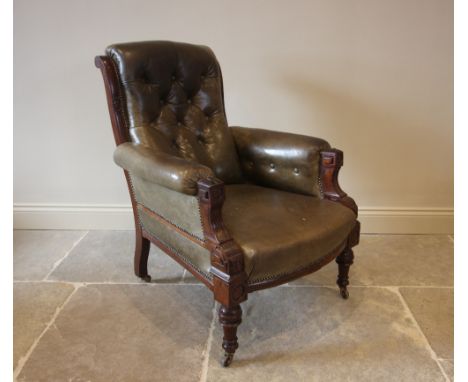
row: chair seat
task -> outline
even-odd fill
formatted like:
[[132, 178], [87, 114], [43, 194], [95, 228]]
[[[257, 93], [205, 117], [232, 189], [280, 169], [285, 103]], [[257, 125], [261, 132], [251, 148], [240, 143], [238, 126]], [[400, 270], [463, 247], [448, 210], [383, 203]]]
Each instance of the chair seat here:
[[233, 238], [242, 249], [245, 255], [245, 266], [250, 284], [289, 274], [314, 263], [329, 254], [343, 244], [355, 224], [356, 217], [352, 211], [338, 203], [316, 197], [303, 195], [247, 184], [226, 185], [226, 198], [223, 208], [223, 220]]

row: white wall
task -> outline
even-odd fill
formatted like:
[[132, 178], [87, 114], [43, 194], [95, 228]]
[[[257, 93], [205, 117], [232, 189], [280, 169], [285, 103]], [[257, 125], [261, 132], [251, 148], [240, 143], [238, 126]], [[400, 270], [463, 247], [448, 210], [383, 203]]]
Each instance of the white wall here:
[[365, 232], [451, 232], [453, 195], [453, 6], [450, 0], [378, 0], [228, 1], [82, 0], [78, 1], [48, 0], [36, 1], [14, 0], [14, 178], [15, 226], [21, 228], [111, 228], [131, 226], [128, 195], [122, 172], [112, 163], [113, 140], [101, 76], [93, 63], [94, 55], [103, 53], [105, 46], [115, 42], [163, 39], [205, 44], [214, 49], [223, 70], [229, 124], [288, 131], [322, 137], [345, 152], [345, 164], [340, 177], [343, 188], [355, 198], [362, 211]]

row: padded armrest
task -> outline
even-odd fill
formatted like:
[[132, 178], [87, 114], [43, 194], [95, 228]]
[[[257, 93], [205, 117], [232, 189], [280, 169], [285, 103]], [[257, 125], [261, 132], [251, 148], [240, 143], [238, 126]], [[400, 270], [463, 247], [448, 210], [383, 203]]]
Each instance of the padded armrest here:
[[178, 157], [164, 153], [159, 153], [144, 146], [127, 142], [118, 146], [114, 152], [114, 160], [116, 164], [126, 170], [132, 175], [138, 176], [148, 181], [185, 194], [194, 195], [199, 191], [197, 184], [198, 180], [215, 176], [210, 168], [194, 162], [188, 161]]
[[325, 140], [301, 135], [258, 129], [239, 127], [230, 127], [236, 144], [244, 174], [250, 181], [257, 184], [302, 194], [320, 196], [319, 177], [319, 171], [320, 151], [330, 149], [330, 145]]

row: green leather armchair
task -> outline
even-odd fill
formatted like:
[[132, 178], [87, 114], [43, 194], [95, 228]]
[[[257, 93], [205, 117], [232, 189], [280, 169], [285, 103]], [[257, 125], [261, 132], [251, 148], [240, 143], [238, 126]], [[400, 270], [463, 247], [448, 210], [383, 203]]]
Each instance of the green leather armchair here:
[[113, 44], [106, 49], [106, 55], [96, 57], [95, 64], [102, 70], [116, 146], [114, 160], [124, 171], [128, 185], [134, 213], [136, 236], [134, 263], [136, 275], [147, 281], [151, 280], [147, 268], [150, 243], [155, 244], [205, 284], [220, 304], [219, 319], [224, 330], [223, 347], [225, 351], [224, 366], [229, 365], [238, 346], [236, 333], [242, 314], [240, 305], [251, 292], [281, 284], [316, 271], [335, 258], [339, 268], [337, 282], [342, 298], [348, 298], [348, 270], [353, 261], [352, 247], [358, 244], [360, 224], [357, 220], [357, 205], [339, 187], [337, 178], [343, 159], [342, 152], [333, 148], [324, 140], [300, 135], [257, 129], [228, 126], [225, 113], [222, 77], [219, 65], [212, 51], [208, 47], [165, 41]]

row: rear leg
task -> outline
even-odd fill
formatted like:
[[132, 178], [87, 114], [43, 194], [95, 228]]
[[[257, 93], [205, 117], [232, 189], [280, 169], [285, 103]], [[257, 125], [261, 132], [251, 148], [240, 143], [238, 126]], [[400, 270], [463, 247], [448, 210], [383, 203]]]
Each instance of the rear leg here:
[[141, 229], [137, 229], [136, 232], [135, 248], [134, 261], [134, 269], [135, 275], [139, 277], [146, 282], [151, 282], [151, 277], [148, 273], [148, 267], [147, 267], [150, 248], [150, 241], [143, 237]]

